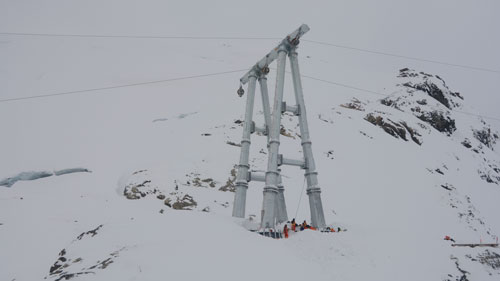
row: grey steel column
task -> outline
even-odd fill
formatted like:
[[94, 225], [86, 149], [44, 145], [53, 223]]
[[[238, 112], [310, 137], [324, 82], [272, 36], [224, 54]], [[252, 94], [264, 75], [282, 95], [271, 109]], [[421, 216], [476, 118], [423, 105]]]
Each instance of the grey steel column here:
[[281, 119], [281, 111], [283, 96], [286, 56], [287, 52], [285, 46], [280, 46], [278, 51], [277, 70], [277, 76], [273, 110], [271, 127], [269, 131], [269, 145], [268, 166], [266, 174], [266, 182], [263, 193], [264, 197], [263, 202], [263, 214], [261, 224], [261, 228], [274, 228], [276, 220], [276, 199], [278, 192], [279, 175], [278, 166], [279, 142]]
[[[267, 78], [265, 74], [261, 74], [259, 77], [259, 81], [261, 90], [265, 123], [267, 130], [267, 138], [269, 142], [269, 133], [271, 126], [271, 115], [269, 98], [268, 91], [267, 82]], [[277, 205], [277, 219], [278, 223], [284, 222], [288, 220], [285, 200], [284, 195], [284, 187], [282, 183], [282, 179], [280, 174], [278, 181], [278, 193], [276, 205]], [[281, 173], [280, 169], [277, 171]]]
[[289, 53], [294, 89], [297, 105], [300, 109], [299, 122], [304, 159], [306, 163], [305, 175], [307, 182], [307, 193], [309, 197], [309, 201], [311, 217], [311, 225], [318, 228], [323, 228], [326, 226], [320, 194], [321, 190], [318, 184], [317, 174], [312, 151], [312, 144], [310, 138], [306, 114], [306, 110], [304, 101], [297, 56], [297, 52], [293, 50]]
[[243, 126], [243, 133], [241, 145], [240, 159], [237, 172], [236, 187], [232, 217], [237, 217], [244, 218], [245, 214], [246, 200], [246, 193], [248, 188], [248, 184], [247, 180], [249, 168], [249, 152], [251, 141], [250, 142], [252, 120], [257, 76], [256, 76], [255, 72], [250, 72], [246, 105], [244, 125]]
[[278, 185], [277, 206], [277, 222], [279, 223], [286, 222], [288, 219], [286, 206], [284, 194], [284, 187], [282, 183], [282, 178], [280, 174], [278, 181]]
[[267, 137], [269, 141], [269, 133], [271, 125], [271, 117], [270, 106], [268, 90], [267, 83], [267, 78], [265, 74], [261, 74], [259, 77], [259, 81], [262, 98], [264, 116], [265, 120], [265, 124], [267, 131]]

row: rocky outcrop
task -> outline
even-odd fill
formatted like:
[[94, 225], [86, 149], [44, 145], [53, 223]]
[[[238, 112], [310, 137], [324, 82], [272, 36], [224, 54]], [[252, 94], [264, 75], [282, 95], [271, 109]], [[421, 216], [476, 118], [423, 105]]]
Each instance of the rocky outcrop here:
[[106, 269], [110, 265], [119, 257], [120, 252], [127, 249], [123, 247], [108, 254], [103, 255], [101, 259], [96, 260], [82, 256], [77, 256], [72, 253], [72, 249], [77, 244], [77, 248], [83, 246], [79, 244], [87, 245], [86, 244], [91, 242], [92, 238], [97, 235], [104, 225], [100, 225], [94, 229], [84, 232], [77, 237], [68, 247], [61, 250], [58, 255], [57, 259], [49, 269], [49, 275], [45, 279], [50, 278], [54, 278], [55, 281], [70, 280], [81, 276], [90, 274], [95, 275], [97, 271]]
[[381, 100], [380, 103], [386, 106], [393, 107], [403, 112], [411, 113], [416, 117], [428, 124], [438, 131], [447, 135], [451, 135], [456, 129], [455, 119], [452, 117], [451, 110], [462, 107], [463, 98], [460, 93], [451, 91], [441, 77], [405, 68], [401, 69], [398, 77], [404, 80], [402, 83], [398, 84], [399, 91]]
[[444, 116], [443, 113], [436, 111], [431, 111], [429, 112], [422, 112], [422, 114], [418, 116], [419, 119], [429, 124], [434, 128], [440, 132], [444, 133], [449, 136], [456, 130], [455, 120], [452, 119], [448, 116]]
[[227, 191], [231, 192], [235, 192], [236, 171], [236, 170], [234, 167], [232, 170], [231, 168], [230, 175], [231, 175], [227, 180], [226, 184], [220, 187], [219, 190], [220, 191], [227, 192]]
[[493, 150], [494, 150], [494, 146], [499, 138], [498, 133], [494, 132], [491, 131], [491, 128], [487, 127], [484, 128], [478, 129], [471, 129], [473, 130], [473, 134], [476, 139], [487, 147]]
[[375, 125], [380, 127], [387, 133], [391, 135], [396, 138], [400, 138], [406, 141], [408, 141], [407, 133], [413, 141], [421, 146], [422, 142], [419, 138], [421, 135], [414, 129], [408, 126], [406, 122], [400, 121], [402, 122], [397, 123], [389, 119], [385, 120], [382, 116], [376, 116], [371, 113], [365, 117], [365, 120]]
[[172, 208], [178, 210], [192, 210], [197, 206], [197, 202], [193, 199], [193, 197], [188, 194], [186, 194], [181, 198], [182, 197], [177, 197], [177, 200], [172, 204]]

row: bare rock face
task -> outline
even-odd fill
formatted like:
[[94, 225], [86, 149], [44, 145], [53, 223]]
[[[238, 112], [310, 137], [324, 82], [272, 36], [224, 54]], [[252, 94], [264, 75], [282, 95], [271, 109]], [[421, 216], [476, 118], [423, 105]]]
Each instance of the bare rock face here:
[[432, 111], [428, 112], [423, 112], [418, 118], [423, 121], [429, 124], [434, 128], [440, 132], [447, 134], [449, 136], [456, 130], [455, 121], [448, 116], [444, 116], [444, 114], [440, 112], [436, 111]]
[[397, 123], [389, 119], [385, 120], [382, 116], [375, 116], [370, 113], [364, 118], [369, 122], [375, 125], [380, 127], [387, 133], [391, 135], [396, 138], [400, 138], [406, 141], [408, 141], [407, 133], [412, 140], [419, 145], [423, 144], [422, 143], [421, 139], [418, 139], [421, 135], [414, 129], [410, 127], [403, 121]]
[[428, 124], [440, 132], [450, 136], [456, 130], [455, 119], [452, 117], [451, 110], [462, 107], [463, 98], [460, 93], [451, 91], [441, 77], [405, 68], [400, 70], [399, 77], [404, 81], [398, 85], [399, 91], [392, 95], [381, 100], [381, 104], [406, 112], [410, 112], [416, 117]]
[[473, 134], [476, 139], [487, 147], [493, 150], [494, 150], [494, 146], [499, 138], [498, 133], [492, 132], [490, 127], [485, 127], [484, 128], [478, 129], [473, 129]]
[[52, 279], [56, 281], [76, 279], [85, 275], [95, 275], [99, 271], [104, 270], [114, 263], [117, 258], [119, 258], [121, 252], [127, 249], [126, 247], [118, 248], [109, 252], [104, 252], [100, 259], [95, 260], [86, 256], [76, 255], [74, 250], [84, 246], [92, 245], [93, 239], [102, 231], [103, 225], [100, 225], [96, 228], [82, 233], [65, 248], [60, 251], [57, 257], [57, 259], [50, 268], [48, 276], [44, 279]]
[[[495, 156], [494, 152], [500, 137], [500, 133], [492, 129], [491, 125], [479, 117], [463, 115], [466, 111], [473, 112], [473, 109], [465, 108], [464, 98], [460, 93], [452, 91], [441, 77], [405, 68], [399, 71], [398, 79], [401, 81], [383, 98], [376, 101], [353, 99], [349, 102], [340, 105], [341, 110], [335, 110], [335, 114], [341, 115], [344, 109], [352, 110], [348, 117], [357, 116], [378, 127], [390, 136], [403, 141], [412, 141], [421, 146], [426, 138], [432, 134], [436, 134], [448, 137], [450, 141], [455, 142], [471, 152], [473, 158], [478, 159], [477, 175], [483, 180], [489, 183], [500, 185], [500, 164]], [[328, 123], [324, 115], [320, 113], [320, 119]], [[439, 168], [435, 173], [442, 174]], [[363, 135], [368, 136], [363, 131]]]

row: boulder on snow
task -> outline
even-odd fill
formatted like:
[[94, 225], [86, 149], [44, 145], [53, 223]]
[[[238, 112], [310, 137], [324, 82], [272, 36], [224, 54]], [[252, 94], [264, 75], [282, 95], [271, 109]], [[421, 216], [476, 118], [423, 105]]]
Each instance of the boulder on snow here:
[[193, 197], [187, 194], [186, 194], [181, 198], [177, 197], [177, 201], [172, 204], [172, 208], [178, 210], [191, 210], [195, 207], [197, 206], [197, 202], [193, 199]]

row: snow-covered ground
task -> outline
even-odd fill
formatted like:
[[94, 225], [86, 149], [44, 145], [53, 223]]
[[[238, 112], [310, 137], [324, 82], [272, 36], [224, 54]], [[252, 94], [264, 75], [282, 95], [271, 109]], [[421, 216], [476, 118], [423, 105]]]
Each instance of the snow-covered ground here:
[[[233, 169], [238, 160], [241, 129], [245, 99], [235, 94], [242, 71], [214, 76], [45, 98], [0, 103], [0, 280], [159, 280], [163, 279], [202, 280], [312, 279], [321, 280], [499, 280], [499, 249], [451, 247], [442, 237], [450, 235], [459, 243], [493, 242], [500, 233], [499, 207], [500, 193], [499, 121], [460, 112], [498, 116], [498, 73], [414, 61], [313, 44], [308, 39], [495, 69], [500, 66], [500, 41], [493, 34], [500, 23], [495, 13], [500, 7], [494, 0], [475, 3], [451, 1], [366, 1], [363, 5], [349, 1], [297, 3], [279, 2], [199, 1], [196, 5], [172, 1], [75, 1], [5, 1], [0, 3], [0, 32], [124, 35], [250, 37], [282, 37], [304, 22], [312, 28], [298, 48], [302, 74], [383, 93], [385, 97], [303, 78], [304, 91], [327, 224], [348, 230], [340, 233], [305, 231], [291, 234], [289, 239], [273, 240], [246, 230], [247, 221], [231, 218]], [[0, 35], [0, 99], [46, 94], [144, 82], [249, 68], [275, 45], [277, 40], [244, 40], [228, 39], [190, 40], [66, 37], [35, 37]], [[283, 176], [289, 218], [309, 219], [309, 210], [303, 186], [303, 172], [295, 167], [283, 167]], [[281, 152], [292, 158], [301, 156], [296, 118], [285, 114], [282, 119], [288, 136], [281, 135]], [[251, 182], [247, 198], [247, 216], [259, 221], [262, 202], [262, 183]], [[252, 135], [251, 164], [254, 170], [265, 170], [267, 159], [265, 137]], [[293, 105], [290, 75], [286, 75], [285, 100]], [[264, 121], [257, 96], [255, 118], [258, 125]], [[444, 102], [433, 88], [417, 87], [426, 83], [437, 87], [449, 103]], [[274, 89], [274, 70], [269, 75], [269, 89]]]

